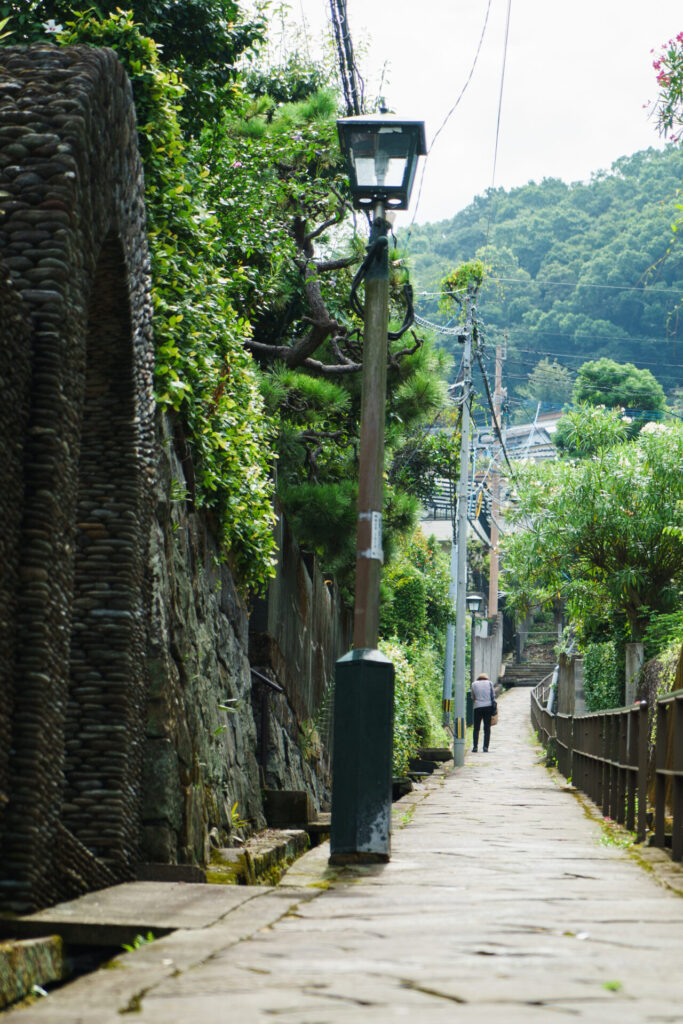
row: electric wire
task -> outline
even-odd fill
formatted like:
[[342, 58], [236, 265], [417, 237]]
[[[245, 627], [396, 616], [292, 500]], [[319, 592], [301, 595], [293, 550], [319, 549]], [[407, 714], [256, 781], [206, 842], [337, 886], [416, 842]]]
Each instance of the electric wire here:
[[[512, 0], [508, 0], [503, 54], [497, 116], [493, 166], [491, 185], [491, 190], [494, 189], [497, 164], [500, 130], [505, 75], [508, 49], [510, 20], [511, 16], [511, 4]], [[490, 230], [492, 221], [493, 205], [492, 200], [489, 205], [485, 247], [488, 247]]]
[[[624, 335], [601, 335], [577, 333], [569, 333], [562, 331], [546, 331], [520, 324], [518, 325], [509, 325], [506, 330], [523, 332], [526, 337], [537, 335], [545, 337], [552, 337], [563, 338], [571, 340], [582, 339], [601, 342], [606, 341], [621, 343], [652, 344], [663, 346], [668, 345], [675, 346], [678, 340], [674, 337], [664, 338]], [[438, 331], [439, 327], [421, 316], [421, 320], [425, 321], [425, 326], [429, 326]], [[490, 324], [489, 330], [504, 330], [497, 325]], [[550, 353], [539, 351], [542, 356]], [[522, 351], [517, 348], [512, 351]], [[579, 353], [576, 358], [582, 358]], [[536, 350], [523, 350], [531, 352]], [[656, 361], [653, 365], [659, 365]]]
[[330, 0], [330, 15], [335, 38], [340, 76], [348, 116], [358, 115], [363, 112], [364, 104], [364, 83], [358, 71], [355, 60], [352, 41], [348, 24], [346, 5], [346, 0]]
[[428, 152], [423, 162], [417, 196], [413, 216], [408, 229], [408, 236], [406, 246], [408, 248], [411, 230], [416, 218], [421, 200], [427, 163], [437, 139], [446, 126], [451, 117], [459, 105], [469, 85], [474, 73], [480, 54], [487, 26], [492, 3], [492, 0], [488, 0], [486, 13], [475, 56], [466, 80], [453, 105], [448, 112], [433, 137], [428, 148]]
[[[614, 285], [596, 284], [579, 281], [546, 281], [535, 279], [523, 279], [498, 276], [488, 276], [485, 282], [517, 284], [529, 287], [550, 286], [558, 285], [579, 288], [577, 287], [599, 290], [617, 290], [640, 291], [644, 292], [651, 288], [650, 294], [675, 294], [681, 296], [681, 287], [662, 288], [646, 285]], [[446, 290], [428, 291], [419, 292], [420, 297], [440, 297], [451, 292]]]
[[[511, 358], [515, 358], [520, 354], [528, 354], [534, 356], [586, 360], [586, 355], [581, 353], [555, 352], [523, 348], [516, 348], [512, 351]], [[638, 362], [654, 366], [661, 366], [661, 363], [653, 360], [645, 360], [638, 358]], [[666, 362], [667, 368], [683, 368], [683, 363], [676, 363]], [[549, 334], [552, 332], [535, 332]], [[525, 363], [526, 360], [519, 360]]]
[[494, 402], [492, 396], [488, 374], [478, 345], [475, 350], [475, 354], [480, 367], [485, 387], [488, 402], [492, 417], [492, 422], [503, 452], [506, 461], [512, 475], [513, 481], [515, 478], [515, 472], [511, 464], [495, 411]]

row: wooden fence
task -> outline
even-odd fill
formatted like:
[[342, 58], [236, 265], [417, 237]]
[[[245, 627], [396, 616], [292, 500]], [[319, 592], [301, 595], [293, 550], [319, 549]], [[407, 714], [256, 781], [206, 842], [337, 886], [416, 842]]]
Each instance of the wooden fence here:
[[[655, 779], [649, 779], [648, 739], [650, 732], [650, 714], [645, 700], [627, 708], [614, 709], [578, 716], [555, 714], [548, 710], [551, 676], [547, 676], [531, 693], [531, 714], [532, 724], [542, 744], [556, 757], [559, 770], [600, 808], [603, 814], [637, 833], [639, 842], [646, 838], [648, 815], [648, 783], [653, 797], [654, 845], [662, 847], [669, 845], [669, 834], [673, 860], [683, 860], [683, 687], [657, 701], [655, 707], [656, 735]], [[676, 683], [683, 682], [683, 650]]]

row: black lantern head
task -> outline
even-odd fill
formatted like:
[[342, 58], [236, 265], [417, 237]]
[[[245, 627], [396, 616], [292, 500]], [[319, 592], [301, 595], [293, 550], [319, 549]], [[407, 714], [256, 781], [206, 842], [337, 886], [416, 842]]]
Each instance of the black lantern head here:
[[480, 609], [482, 602], [482, 598], [480, 594], [473, 593], [467, 595], [466, 600], [468, 609], [472, 614], [476, 614]]
[[356, 116], [338, 120], [337, 125], [341, 148], [346, 158], [354, 207], [358, 209], [368, 209], [377, 201], [382, 201], [390, 209], [402, 210], [408, 207], [419, 155], [426, 155], [424, 122], [399, 120], [395, 115], [378, 114], [370, 116]]

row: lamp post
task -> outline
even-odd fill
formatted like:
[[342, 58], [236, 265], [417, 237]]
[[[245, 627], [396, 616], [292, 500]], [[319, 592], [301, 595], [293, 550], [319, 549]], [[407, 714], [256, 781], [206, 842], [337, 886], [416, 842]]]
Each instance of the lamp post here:
[[359, 463], [356, 581], [354, 616], [353, 650], [337, 662], [335, 691], [331, 863], [387, 861], [390, 853], [391, 776], [393, 732], [393, 666], [377, 649], [379, 626], [379, 587], [382, 560], [382, 522], [389, 281], [386, 209], [407, 209], [419, 155], [426, 153], [424, 123], [401, 120], [390, 114], [343, 118], [337, 122], [340, 144], [346, 160], [354, 208], [372, 213], [370, 240], [362, 269], [365, 282], [364, 338]]

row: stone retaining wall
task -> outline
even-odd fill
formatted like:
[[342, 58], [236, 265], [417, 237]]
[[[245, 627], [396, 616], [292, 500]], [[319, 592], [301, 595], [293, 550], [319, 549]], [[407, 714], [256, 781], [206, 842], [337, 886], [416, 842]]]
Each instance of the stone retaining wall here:
[[[16, 297], [3, 296], [3, 341], [7, 328], [4, 310], [22, 302], [31, 322], [30, 339], [23, 332], [24, 359], [32, 360], [30, 407], [25, 431], [19, 422], [3, 437], [16, 437], [21, 453], [20, 481], [15, 460], [10, 514], [21, 517], [18, 557], [19, 591], [10, 621], [16, 641], [4, 684], [12, 693], [11, 744], [1, 847], [3, 901], [13, 910], [48, 902], [93, 884], [93, 879], [59, 871], [60, 849], [82, 848], [84, 870], [95, 861], [102, 876], [132, 877], [136, 859], [142, 755], [141, 708], [144, 699], [145, 541], [150, 516], [149, 483], [153, 469], [153, 362], [142, 170], [137, 149], [131, 87], [113, 52], [40, 45], [28, 48], [10, 47], [0, 50], [0, 255]], [[68, 843], [57, 842], [59, 828], [68, 831]], [[2, 379], [9, 363], [3, 351]]]
[[254, 660], [282, 690], [267, 701], [267, 722], [250, 667], [248, 609], [220, 552], [212, 520], [192, 505], [189, 455], [180, 424], [156, 411], [153, 394], [152, 318], [143, 183], [130, 84], [116, 56], [109, 50], [44, 45], [0, 48], [0, 426], [3, 448], [0, 614], [0, 909], [23, 912], [133, 877], [141, 862], [207, 863], [213, 846], [228, 847], [242, 834], [265, 825], [260, 787], [308, 790], [319, 809], [329, 801], [329, 757], [314, 728], [326, 732], [318, 712], [334, 675], [334, 660], [348, 648], [348, 623], [333, 585], [305, 563], [282, 522], [280, 572], [257, 616]]

